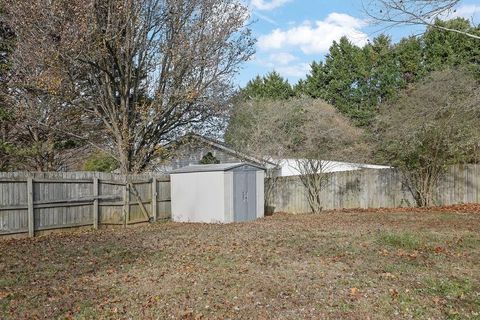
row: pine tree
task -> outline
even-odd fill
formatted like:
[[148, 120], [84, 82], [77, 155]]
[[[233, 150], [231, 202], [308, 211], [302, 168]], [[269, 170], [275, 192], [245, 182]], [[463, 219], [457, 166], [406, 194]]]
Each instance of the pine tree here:
[[377, 109], [379, 104], [388, 99], [394, 96], [397, 90], [404, 85], [404, 82], [399, 65], [395, 59], [391, 38], [385, 35], [380, 35], [374, 39], [363, 48], [363, 52], [365, 56], [365, 60], [363, 64], [359, 65], [361, 77], [359, 86], [362, 104], [364, 109], [369, 112], [373, 112]]
[[426, 74], [426, 70], [423, 61], [423, 48], [421, 39], [411, 36], [413, 37], [404, 38], [396, 45], [394, 49], [395, 59], [398, 62], [403, 79], [406, 84], [413, 83], [417, 81]]
[[354, 119], [357, 124], [363, 125], [368, 124], [371, 112], [369, 109], [363, 92], [365, 89], [364, 83], [367, 81], [369, 69], [366, 65], [366, 57], [360, 48], [349, 41], [346, 37], [342, 37], [339, 42], [334, 42], [329, 51], [324, 62], [312, 63], [310, 73], [307, 77], [303, 86], [305, 93], [311, 97], [316, 98], [320, 98], [330, 103], [343, 113]]
[[[453, 66], [467, 65], [479, 67], [480, 61], [480, 41], [457, 33], [448, 32], [435, 28], [429, 28], [423, 37], [424, 45], [424, 53], [425, 65], [428, 71], [443, 70]], [[462, 18], [458, 18], [447, 21], [436, 20], [436, 24], [447, 28], [453, 28], [457, 30], [462, 30], [471, 33], [480, 35], [480, 27], [473, 28], [468, 20]]]
[[277, 72], [274, 71], [262, 77], [258, 76], [254, 79], [248, 82], [245, 88], [241, 89], [241, 96], [245, 99], [269, 99], [280, 100], [287, 99], [294, 96], [294, 92], [293, 89], [286, 79], [285, 79]]
[[[423, 36], [403, 38], [397, 45], [392, 44], [391, 38], [385, 35], [378, 36], [361, 48], [354, 45], [345, 36], [331, 46], [324, 62], [312, 62], [310, 71], [306, 79], [295, 86], [295, 91], [311, 97], [324, 99], [353, 120], [356, 125], [363, 126], [369, 126], [376, 115], [379, 104], [396, 97], [397, 93], [408, 85], [419, 81], [432, 71], [461, 66], [480, 71], [480, 41], [458, 33], [454, 33], [431, 27]], [[480, 27], [472, 27], [468, 21], [461, 18], [445, 21], [437, 20], [436, 24], [448, 28], [463, 30], [472, 34], [480, 33]]]

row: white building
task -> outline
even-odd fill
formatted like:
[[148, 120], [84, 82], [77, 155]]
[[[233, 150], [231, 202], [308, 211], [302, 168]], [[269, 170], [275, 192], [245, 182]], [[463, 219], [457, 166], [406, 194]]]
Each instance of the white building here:
[[[328, 173], [335, 172], [348, 171], [352, 171], [364, 169], [386, 169], [392, 167], [386, 166], [369, 164], [351, 163], [345, 162], [333, 161], [317, 160], [321, 162], [322, 172]], [[283, 177], [300, 175], [301, 171], [299, 167], [299, 163], [301, 163], [303, 159], [281, 159], [277, 160], [271, 159], [269, 161], [277, 164], [278, 168], [278, 175]], [[273, 165], [271, 168], [269, 167], [268, 169], [273, 169]]]

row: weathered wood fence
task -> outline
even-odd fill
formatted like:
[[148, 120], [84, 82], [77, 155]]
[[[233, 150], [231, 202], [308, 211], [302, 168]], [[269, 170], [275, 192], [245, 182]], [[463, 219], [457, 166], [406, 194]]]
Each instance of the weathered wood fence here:
[[[25, 234], [32, 236], [39, 231], [75, 227], [91, 226], [95, 228], [110, 225], [126, 225], [170, 218], [171, 214], [169, 176], [156, 173], [126, 176], [114, 174], [83, 172], [64, 172], [34, 173], [15, 172], [11, 173], [0, 173], [0, 235]], [[364, 170], [333, 173], [329, 185], [321, 194], [324, 209], [357, 208], [390, 208], [415, 205], [413, 197], [403, 184], [401, 177], [395, 170], [388, 169], [380, 170]], [[468, 165], [464, 166], [452, 166], [441, 180], [435, 192], [436, 204], [443, 205], [480, 202], [480, 165]], [[301, 213], [310, 211], [305, 194], [305, 189], [297, 177], [276, 178], [272, 188], [266, 191], [266, 205], [274, 208], [275, 212]]]
[[[330, 182], [327, 188], [322, 192], [321, 197], [325, 209], [356, 208], [392, 208], [406, 206], [414, 206], [415, 202], [412, 196], [402, 181], [401, 175], [392, 169], [371, 170], [371, 169], [364, 170], [332, 173]], [[464, 203], [480, 203], [480, 165], [466, 165], [464, 166], [451, 166], [439, 183], [435, 191], [436, 205], [446, 205]], [[310, 211], [306, 196], [305, 190], [298, 177], [280, 177], [275, 179], [270, 191], [266, 197], [267, 205], [277, 212], [301, 213]]]
[[74, 227], [91, 226], [95, 228], [104, 225], [125, 225], [170, 218], [170, 181], [169, 176], [154, 173], [125, 176], [114, 174], [87, 172], [58, 172], [36, 173], [12, 172], [10, 173], [0, 173], [0, 235], [27, 233], [32, 236], [38, 231]]

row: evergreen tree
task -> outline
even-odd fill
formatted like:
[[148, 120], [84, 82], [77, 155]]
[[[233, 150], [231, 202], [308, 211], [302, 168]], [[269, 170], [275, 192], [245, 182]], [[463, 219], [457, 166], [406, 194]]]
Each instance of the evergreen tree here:
[[200, 161], [200, 164], [218, 164], [221, 162], [210, 152], [208, 152], [208, 153], [204, 155]]
[[112, 172], [118, 169], [119, 165], [118, 161], [111, 156], [107, 154], [101, 152], [93, 154], [86, 159], [83, 165], [83, 170], [86, 171], [109, 172]]
[[[424, 61], [427, 71], [444, 70], [450, 67], [458, 66], [462, 65], [472, 67], [478, 67], [480, 64], [480, 41], [457, 33], [447, 32], [437, 28], [430, 27], [422, 38], [424, 42]], [[435, 24], [445, 27], [480, 35], [480, 28], [473, 28], [468, 20], [462, 18], [458, 18], [447, 21], [443, 21], [437, 20]]]
[[421, 39], [412, 36], [412, 37], [403, 38], [395, 47], [394, 50], [395, 59], [399, 66], [402, 77], [405, 84], [411, 83], [415, 82], [425, 75], [426, 71], [423, 61], [423, 50], [422, 43]]
[[323, 75], [321, 79], [321, 85], [325, 87], [323, 95], [320, 88], [319, 97], [335, 105], [341, 111], [347, 114], [358, 115], [361, 111], [361, 99], [359, 96], [359, 88], [362, 66], [365, 62], [360, 48], [351, 43], [346, 37], [342, 37], [338, 43], [334, 42], [329, 52], [323, 65], [324, 71], [318, 74]]
[[364, 110], [368, 111], [370, 116], [372, 112], [376, 110], [379, 104], [388, 99], [394, 96], [398, 88], [402, 86], [404, 82], [401, 73], [399, 65], [395, 62], [394, 55], [393, 46], [391, 42], [391, 38], [385, 35], [381, 35], [373, 39], [373, 42], [367, 44], [363, 49], [363, 53], [365, 56], [365, 60], [363, 64], [358, 66], [361, 75], [359, 87], [362, 103]]
[[274, 71], [262, 77], [258, 76], [254, 79], [248, 82], [246, 86], [240, 92], [243, 99], [273, 99], [275, 100], [282, 99], [280, 100], [287, 99], [294, 96], [294, 92], [293, 89], [286, 79], [284, 79], [281, 75]]
[[[331, 46], [324, 62], [312, 62], [310, 72], [305, 80], [298, 83], [295, 87], [295, 91], [311, 97], [324, 99], [353, 120], [356, 125], [363, 126], [369, 126], [376, 115], [379, 104], [395, 97], [397, 93], [407, 85], [417, 82], [430, 72], [452, 67], [461, 66], [480, 70], [480, 41], [458, 33], [447, 32], [441, 28], [430, 27], [423, 36], [403, 38], [398, 44], [393, 45], [389, 36], [382, 35], [378, 36], [361, 48], [354, 45], [345, 36]], [[435, 24], [443, 27], [466, 31], [471, 34], [480, 34], [480, 28], [471, 26], [467, 19], [457, 18], [446, 22], [438, 20]]]
[[310, 65], [310, 72], [307, 76], [305, 80], [300, 79], [295, 88], [296, 95], [305, 95], [309, 96], [313, 98], [324, 98], [326, 95], [326, 89], [327, 77], [325, 73], [324, 63], [320, 61], [320, 62], [313, 61]]
[[301, 92], [313, 98], [320, 98], [330, 103], [347, 116], [354, 120], [356, 124], [361, 126], [368, 125], [373, 117], [376, 106], [386, 97], [392, 95], [394, 85], [399, 79], [395, 64], [391, 61], [391, 40], [385, 36], [381, 36], [363, 48], [356, 46], [345, 37], [341, 38], [339, 42], [334, 42], [329, 51], [324, 62], [314, 62], [311, 66], [311, 71], [306, 80], [298, 87]]

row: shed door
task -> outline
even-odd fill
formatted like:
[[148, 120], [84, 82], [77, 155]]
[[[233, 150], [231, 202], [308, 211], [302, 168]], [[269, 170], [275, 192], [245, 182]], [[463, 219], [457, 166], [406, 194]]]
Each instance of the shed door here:
[[256, 219], [256, 171], [247, 166], [244, 166], [234, 171], [234, 177], [233, 181], [234, 185], [234, 221], [250, 221]]

